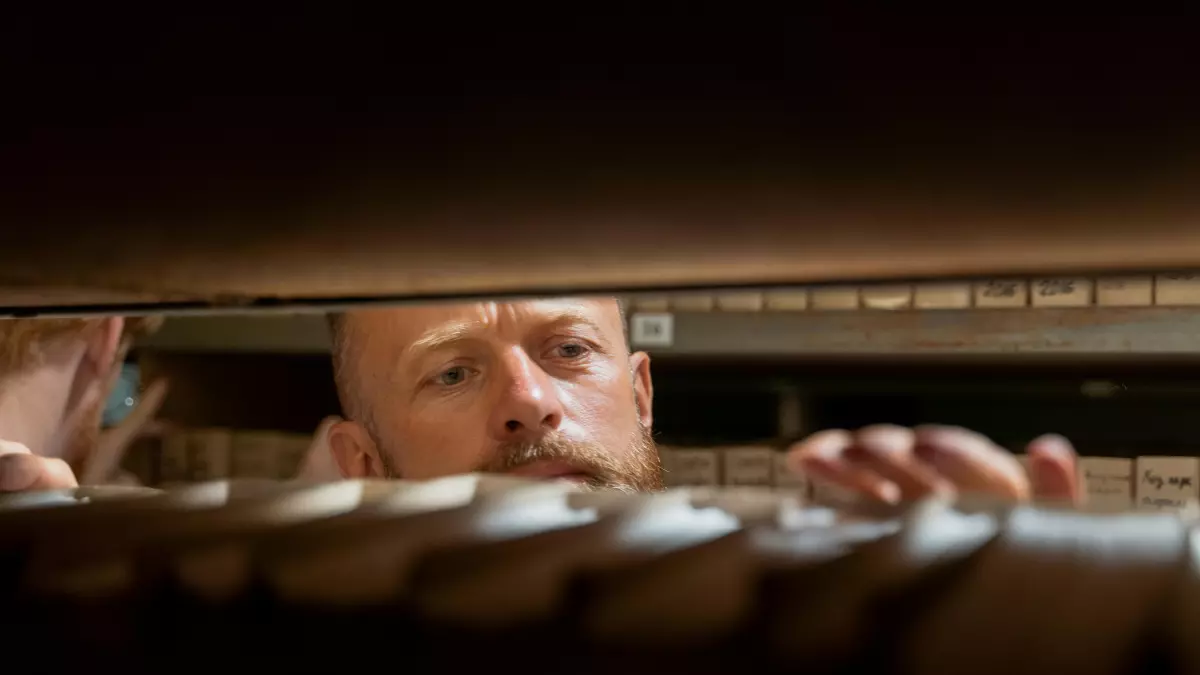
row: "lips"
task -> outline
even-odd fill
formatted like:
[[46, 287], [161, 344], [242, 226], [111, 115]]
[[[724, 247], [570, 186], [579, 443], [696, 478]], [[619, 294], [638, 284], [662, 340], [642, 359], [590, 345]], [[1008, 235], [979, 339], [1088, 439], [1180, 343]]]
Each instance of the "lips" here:
[[565, 462], [553, 461], [539, 461], [520, 466], [509, 471], [509, 475], [547, 480], [554, 479], [561, 479], [585, 482], [591, 479], [590, 474], [576, 466]]

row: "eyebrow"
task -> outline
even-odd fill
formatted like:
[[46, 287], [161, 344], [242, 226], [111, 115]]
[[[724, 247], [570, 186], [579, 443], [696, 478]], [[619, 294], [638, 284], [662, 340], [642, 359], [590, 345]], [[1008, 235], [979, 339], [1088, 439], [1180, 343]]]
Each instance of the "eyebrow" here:
[[408, 347], [407, 352], [420, 352], [435, 351], [448, 345], [467, 339], [470, 335], [480, 324], [475, 321], [461, 321], [433, 328], [425, 333]]
[[[431, 329], [408, 346], [408, 353], [432, 352], [469, 338], [480, 326], [480, 322], [472, 320], [455, 322]], [[564, 309], [545, 314], [541, 323], [546, 326], [568, 324], [586, 326], [596, 333], [597, 338], [608, 342], [601, 327], [585, 313], [572, 309]]]

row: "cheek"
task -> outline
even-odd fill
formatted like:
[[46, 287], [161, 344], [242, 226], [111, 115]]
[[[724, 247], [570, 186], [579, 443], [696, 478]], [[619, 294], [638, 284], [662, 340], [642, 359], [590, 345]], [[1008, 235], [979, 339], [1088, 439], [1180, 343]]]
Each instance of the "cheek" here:
[[569, 419], [580, 427], [586, 438], [613, 449], [622, 447], [635, 429], [637, 420], [632, 386], [627, 378], [614, 377], [605, 378], [572, 384], [565, 388], [564, 408]]
[[459, 402], [441, 402], [414, 408], [411, 412], [394, 421], [390, 455], [396, 460], [396, 468], [402, 477], [419, 480], [473, 471], [483, 462], [486, 445], [485, 413], [476, 404]]

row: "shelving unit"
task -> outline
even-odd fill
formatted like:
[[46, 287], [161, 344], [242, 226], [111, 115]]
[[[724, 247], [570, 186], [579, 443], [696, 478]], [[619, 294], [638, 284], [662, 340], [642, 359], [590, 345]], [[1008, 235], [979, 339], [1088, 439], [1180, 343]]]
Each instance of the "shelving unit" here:
[[[673, 328], [672, 344], [646, 348], [655, 355], [689, 357], [843, 355], [874, 354], [897, 356], [996, 355], [1040, 354], [1145, 355], [1200, 355], [1200, 309], [1157, 307], [1131, 308], [1086, 307], [1061, 309], [1055, 308], [875, 311], [721, 312], [672, 312]], [[158, 351], [323, 354], [329, 351], [329, 337], [324, 317], [318, 314], [175, 317], [167, 320], [161, 331], [144, 343], [145, 348]]]

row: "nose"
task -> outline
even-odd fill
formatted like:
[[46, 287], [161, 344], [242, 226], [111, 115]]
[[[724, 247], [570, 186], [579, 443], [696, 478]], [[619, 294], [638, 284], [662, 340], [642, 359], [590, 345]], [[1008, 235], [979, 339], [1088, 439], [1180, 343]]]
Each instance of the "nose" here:
[[563, 419], [563, 409], [558, 390], [550, 376], [522, 349], [514, 348], [501, 359], [498, 375], [496, 379], [497, 397], [489, 422], [489, 430], [494, 439], [501, 442], [517, 442], [534, 440], [547, 433], [558, 429]]

